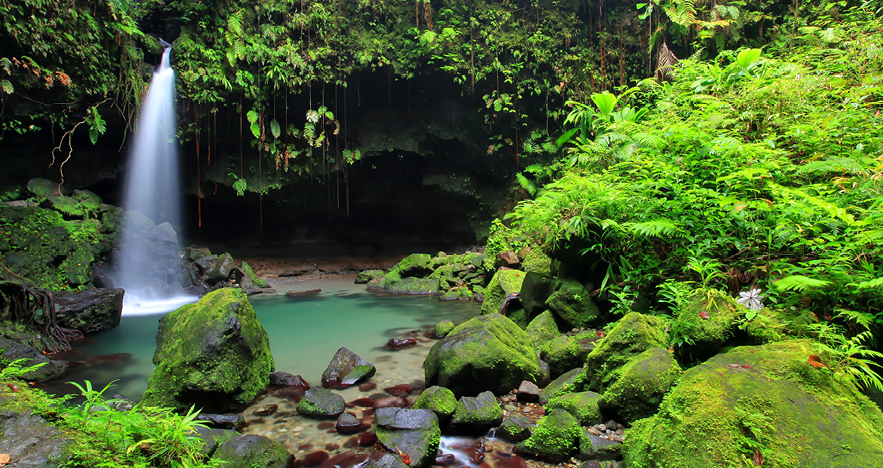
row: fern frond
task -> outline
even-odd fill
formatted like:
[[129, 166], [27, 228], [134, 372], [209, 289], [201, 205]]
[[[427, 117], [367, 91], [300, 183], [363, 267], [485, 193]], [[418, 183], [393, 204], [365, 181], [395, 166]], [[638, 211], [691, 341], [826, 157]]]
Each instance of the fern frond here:
[[636, 223], [624, 223], [623, 226], [630, 232], [640, 237], [646, 238], [667, 236], [674, 237], [685, 237], [686, 233], [672, 220], [664, 218], [658, 218], [653, 220]]

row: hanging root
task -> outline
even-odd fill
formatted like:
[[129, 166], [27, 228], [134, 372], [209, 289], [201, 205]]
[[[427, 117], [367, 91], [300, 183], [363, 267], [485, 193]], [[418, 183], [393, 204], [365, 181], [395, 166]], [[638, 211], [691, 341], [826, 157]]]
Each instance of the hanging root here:
[[47, 353], [53, 353], [71, 350], [71, 342], [83, 339], [83, 334], [78, 330], [62, 327], [57, 324], [54, 302], [50, 291], [42, 288], [29, 288], [22, 284], [10, 282], [0, 282], [0, 303], [3, 303], [0, 318], [5, 318], [16, 322], [37, 333], [38, 343], [33, 343]]

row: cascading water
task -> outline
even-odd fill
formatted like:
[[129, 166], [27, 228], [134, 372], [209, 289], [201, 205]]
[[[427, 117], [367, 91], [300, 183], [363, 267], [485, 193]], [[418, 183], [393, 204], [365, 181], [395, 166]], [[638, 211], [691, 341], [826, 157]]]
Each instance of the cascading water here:
[[115, 285], [126, 290], [123, 315], [168, 312], [183, 304], [195, 301], [195, 297], [183, 295], [180, 278], [183, 273], [178, 256], [178, 238], [172, 226], [180, 226], [180, 190], [178, 172], [175, 109], [175, 93], [174, 72], [170, 65], [171, 45], [161, 41], [164, 48], [160, 67], [154, 74], [138, 118], [124, 188], [123, 207], [125, 211], [115, 262], [117, 266]]

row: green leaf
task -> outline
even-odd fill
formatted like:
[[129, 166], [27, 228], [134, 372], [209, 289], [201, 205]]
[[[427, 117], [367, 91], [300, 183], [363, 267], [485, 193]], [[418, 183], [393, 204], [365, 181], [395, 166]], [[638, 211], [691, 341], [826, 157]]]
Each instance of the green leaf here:
[[808, 288], [819, 288], [827, 286], [831, 284], [831, 281], [820, 280], [799, 275], [791, 275], [776, 281], [773, 284], [778, 290], [783, 291], [795, 290], [802, 291]]
[[255, 122], [250, 125], [250, 128], [251, 132], [255, 138], [260, 138], [261, 132], [260, 126]]
[[762, 51], [759, 49], [755, 49], [744, 49], [737, 54], [736, 62], [741, 69], [746, 69], [756, 61], [758, 60], [761, 55]]
[[4, 80], [0, 81], [0, 90], [7, 94], [11, 94], [15, 91], [14, 90], [12, 83], [7, 80]]
[[259, 115], [256, 111], [252, 110], [251, 110], [247, 112], [247, 120], [251, 123], [253, 124], [258, 121], [259, 117]]
[[601, 114], [606, 117], [608, 115], [612, 114], [618, 99], [615, 95], [614, 95], [606, 91], [605, 92], [592, 94], [591, 98], [598, 108]]
[[279, 122], [275, 119], [273, 119], [270, 123], [270, 129], [272, 134], [274, 138], [278, 138], [281, 134], [281, 130]]

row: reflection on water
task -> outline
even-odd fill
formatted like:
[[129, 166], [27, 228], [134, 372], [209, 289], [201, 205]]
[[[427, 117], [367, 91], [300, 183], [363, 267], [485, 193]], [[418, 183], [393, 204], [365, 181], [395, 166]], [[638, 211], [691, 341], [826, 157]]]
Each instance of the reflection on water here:
[[[352, 276], [301, 282], [280, 290], [279, 294], [256, 295], [249, 298], [269, 338], [277, 370], [302, 375], [309, 383], [320, 383], [321, 374], [338, 348], [344, 346], [371, 362], [384, 359], [389, 353], [382, 346], [391, 338], [415, 329], [427, 330], [444, 318], [459, 323], [477, 314], [480, 308], [477, 303], [441, 302], [430, 296], [394, 296], [366, 291], [364, 285], [354, 285]], [[118, 328], [90, 336], [75, 345], [75, 351], [55, 357], [73, 362], [69, 372], [56, 381], [45, 384], [43, 388], [50, 392], [74, 392], [74, 387], [63, 382], [90, 380], [98, 389], [116, 379], [117, 383], [109, 393], [119, 393], [136, 400], [145, 390], [154, 366], [152, 360], [160, 315], [124, 316]], [[321, 288], [319, 295], [296, 298], [288, 297], [283, 294], [287, 289], [306, 290]], [[404, 371], [418, 379], [422, 379], [421, 362], [401, 362]], [[429, 347], [432, 343], [421, 343], [420, 347]]]

